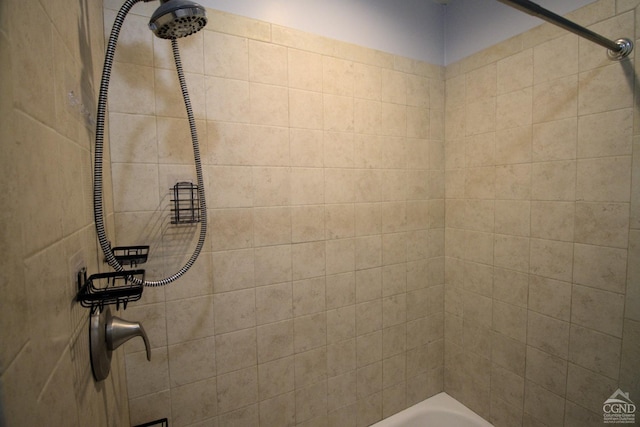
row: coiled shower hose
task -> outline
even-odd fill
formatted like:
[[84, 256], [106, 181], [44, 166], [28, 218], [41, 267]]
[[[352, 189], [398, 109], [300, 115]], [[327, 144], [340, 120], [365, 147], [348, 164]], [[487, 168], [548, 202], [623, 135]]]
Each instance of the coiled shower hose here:
[[[105, 230], [103, 204], [103, 167], [104, 127], [106, 112], [106, 105], [110, 78], [118, 37], [126, 16], [134, 5], [142, 0], [126, 0], [116, 16], [107, 46], [100, 87], [96, 120], [96, 127], [94, 173], [94, 214], [95, 224], [98, 240], [107, 262], [112, 268], [119, 272], [126, 271], [114, 256]], [[204, 184], [196, 126], [185, 80], [176, 39], [171, 39], [172, 48], [180, 85], [187, 113], [190, 128], [197, 179], [198, 193], [200, 205], [200, 232], [197, 244], [193, 253], [181, 269], [170, 276], [156, 281], [143, 281], [144, 286], [161, 286], [171, 283], [185, 274], [195, 262], [199, 255], [205, 242], [207, 225], [207, 212], [205, 199]], [[139, 279], [132, 277], [133, 282]]]

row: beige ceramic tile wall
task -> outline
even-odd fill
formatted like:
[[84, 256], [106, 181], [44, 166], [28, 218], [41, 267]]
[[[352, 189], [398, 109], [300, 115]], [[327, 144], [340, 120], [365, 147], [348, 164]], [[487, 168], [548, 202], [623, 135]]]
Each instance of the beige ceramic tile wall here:
[[[444, 355], [444, 168], [442, 144], [444, 136], [444, 68], [333, 41], [265, 23], [209, 10], [209, 23], [206, 30], [180, 42], [197, 123], [206, 178], [210, 228], [206, 247], [193, 269], [183, 279], [162, 289], [148, 289], [142, 302], [128, 308], [126, 316], [144, 322], [153, 348], [151, 364], [146, 361], [140, 341], [126, 344], [126, 362], [132, 424], [168, 416], [173, 425], [250, 425], [273, 426], [301, 425], [366, 426], [442, 390]], [[194, 228], [175, 229], [166, 225], [167, 190], [178, 180], [194, 180], [189, 137], [168, 42], [154, 38], [145, 26], [151, 6], [137, 6], [125, 25], [114, 69], [110, 107], [115, 218], [118, 244], [152, 244], [152, 261], [148, 264], [149, 276], [170, 272], [192, 248]], [[105, 25], [108, 29], [115, 13], [107, 3]]]
[[88, 310], [80, 307], [73, 300], [76, 290], [74, 275], [77, 262], [83, 260], [90, 273], [97, 273], [98, 264], [91, 212], [91, 146], [96, 94], [102, 62], [103, 40], [102, 7], [91, 1], [52, 3], [44, 1], [25, 2], [10, 0], [0, 2], [0, 173], [2, 185], [0, 224], [0, 295], [2, 299], [0, 314], [0, 401], [2, 424], [14, 426], [58, 425], [73, 426], [107, 426], [128, 424], [123, 350], [114, 353], [111, 377], [95, 385], [91, 372], [88, 348]]
[[[639, 278], [639, 170], [637, 133], [634, 58], [621, 62], [607, 61], [604, 49], [548, 25], [544, 25], [447, 67], [445, 161], [446, 213], [445, 390], [498, 426], [569, 425], [602, 425], [602, 404], [618, 387], [640, 399]], [[623, 36], [634, 38], [637, 1], [601, 0], [573, 13], [570, 17], [613, 39]]]

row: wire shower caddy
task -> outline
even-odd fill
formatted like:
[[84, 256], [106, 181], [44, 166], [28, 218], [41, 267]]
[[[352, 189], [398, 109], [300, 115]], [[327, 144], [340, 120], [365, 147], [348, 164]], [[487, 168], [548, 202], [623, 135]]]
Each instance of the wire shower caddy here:
[[198, 192], [198, 186], [190, 182], [178, 182], [171, 188], [172, 194], [171, 203], [172, 201], [171, 216], [171, 224], [178, 225], [182, 225], [195, 224], [201, 222], [200, 213], [200, 202]]

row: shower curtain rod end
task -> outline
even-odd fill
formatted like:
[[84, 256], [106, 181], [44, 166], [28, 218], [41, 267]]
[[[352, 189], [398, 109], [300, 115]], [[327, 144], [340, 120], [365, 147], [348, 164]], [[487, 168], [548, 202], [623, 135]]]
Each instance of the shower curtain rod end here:
[[632, 51], [634, 46], [632, 41], [627, 38], [621, 38], [615, 41], [619, 48], [617, 51], [609, 50], [607, 52], [609, 59], [614, 60], [621, 60], [629, 56]]

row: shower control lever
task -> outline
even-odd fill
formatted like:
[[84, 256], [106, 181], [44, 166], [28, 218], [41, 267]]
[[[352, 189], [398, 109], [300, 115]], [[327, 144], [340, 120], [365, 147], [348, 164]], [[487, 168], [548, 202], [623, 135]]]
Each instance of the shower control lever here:
[[143, 327], [139, 322], [131, 322], [115, 316], [110, 316], [110, 313], [107, 313], [106, 328], [106, 332], [105, 330], [107, 348], [112, 351], [116, 349], [130, 339], [139, 336], [143, 338], [146, 350], [147, 361], [150, 361], [151, 355], [149, 340]]
[[112, 355], [112, 352], [124, 343], [132, 338], [139, 336], [144, 340], [147, 360], [150, 361], [151, 355], [149, 340], [144, 329], [140, 323], [136, 322], [131, 322], [112, 315], [109, 306], [91, 314], [90, 321], [90, 355], [93, 374], [97, 382], [106, 379], [109, 374]]

